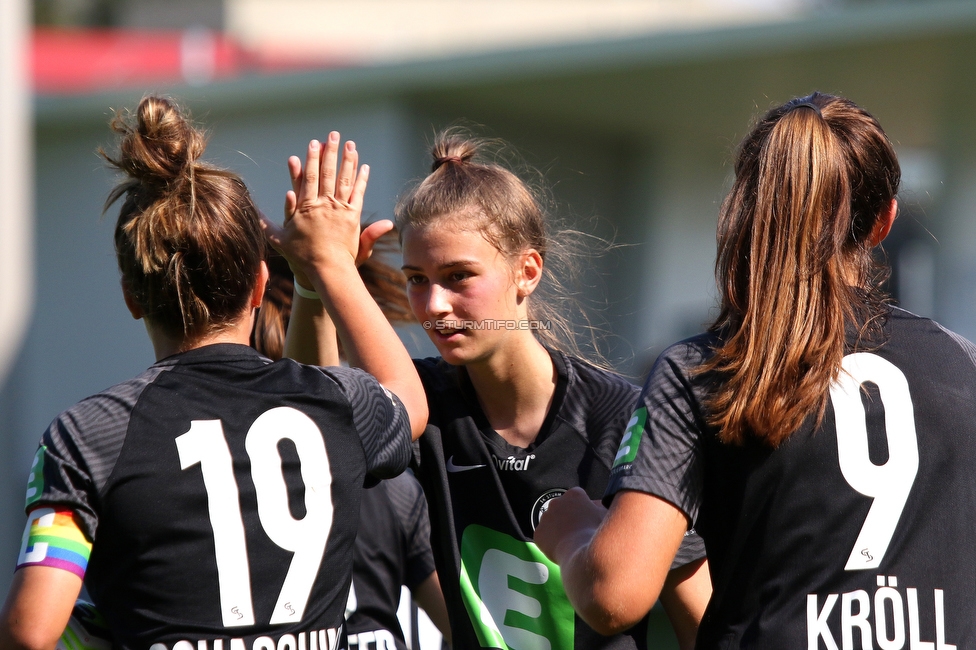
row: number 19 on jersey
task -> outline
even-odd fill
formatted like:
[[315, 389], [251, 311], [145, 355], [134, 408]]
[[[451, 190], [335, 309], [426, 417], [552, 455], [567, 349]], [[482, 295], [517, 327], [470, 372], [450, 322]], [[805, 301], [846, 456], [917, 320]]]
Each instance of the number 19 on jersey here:
[[[301, 622], [327, 543], [334, 515], [331, 493], [332, 476], [323, 437], [318, 427], [308, 416], [293, 408], [279, 407], [265, 412], [254, 421], [245, 437], [245, 449], [249, 459], [261, 525], [272, 542], [294, 554], [270, 619], [270, 625]], [[175, 439], [183, 471], [200, 463], [208, 500], [209, 517], [213, 531], [222, 622], [225, 627], [251, 626], [255, 624], [246, 539], [232, 457], [220, 420], [193, 420], [188, 432]], [[295, 520], [289, 509], [288, 494], [277, 445], [285, 438], [295, 444], [300, 461], [301, 474], [305, 487], [305, 517]]]

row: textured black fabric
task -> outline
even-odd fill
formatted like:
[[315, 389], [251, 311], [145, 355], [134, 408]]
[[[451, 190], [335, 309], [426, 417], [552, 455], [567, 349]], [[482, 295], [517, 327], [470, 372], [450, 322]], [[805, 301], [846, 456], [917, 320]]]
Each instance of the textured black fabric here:
[[645, 386], [642, 402], [648, 411], [634, 460], [616, 465], [609, 492], [624, 489], [647, 491], [673, 502], [695, 521], [707, 547], [715, 591], [698, 634], [698, 648], [976, 648], [976, 526], [976, 368], [973, 344], [927, 320], [895, 308], [887, 319], [882, 343], [871, 351], [848, 354], [819, 427], [813, 416], [775, 451], [753, 441], [741, 446], [722, 445], [706, 422], [702, 402], [715, 378], [693, 372], [717, 341], [706, 334], [675, 345], [660, 356]]
[[401, 650], [407, 647], [397, 616], [402, 584], [413, 590], [432, 575], [435, 569], [430, 542], [430, 528], [426, 503], [421, 487], [409, 471], [391, 479], [382, 481], [376, 486], [363, 491], [359, 532], [357, 537], [353, 577], [353, 594], [349, 600], [355, 609], [346, 618], [350, 647], [359, 646], [360, 650], [374, 650], [392, 642]]
[[[559, 353], [552, 354], [558, 377], [552, 405], [537, 439], [525, 450], [508, 444], [487, 422], [465, 372], [436, 358], [416, 362], [427, 392], [430, 409], [429, 426], [415, 448], [415, 462], [431, 508], [432, 543], [450, 618], [456, 648], [513, 646], [548, 645], [553, 648], [630, 648], [646, 646], [646, 619], [628, 633], [609, 638], [598, 635], [574, 614], [566, 598], [557, 570], [532, 543], [534, 529], [547, 501], [569, 488], [581, 485], [595, 500], [603, 495], [618, 446], [640, 390], [620, 377]], [[704, 556], [701, 538], [691, 533], [683, 546], [678, 565]]]
[[41, 484], [31, 482], [27, 508], [60, 503], [80, 513], [94, 544], [85, 581], [89, 594], [123, 648], [173, 648], [178, 642], [220, 639], [224, 650], [241, 650], [300, 642], [309, 650], [314, 636], [317, 650], [342, 643], [341, 625], [350, 577], [362, 486], [367, 473], [382, 477], [402, 471], [410, 456], [410, 431], [402, 406], [365, 372], [348, 369], [323, 369], [286, 360], [272, 363], [244, 345], [220, 344], [200, 348], [162, 360], [140, 376], [83, 401], [57, 417], [42, 439], [39, 454]]

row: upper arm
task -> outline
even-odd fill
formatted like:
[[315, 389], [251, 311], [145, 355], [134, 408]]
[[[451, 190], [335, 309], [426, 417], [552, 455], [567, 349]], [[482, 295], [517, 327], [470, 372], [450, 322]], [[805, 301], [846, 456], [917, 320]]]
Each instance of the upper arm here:
[[616, 456], [604, 500], [609, 502], [620, 490], [632, 490], [655, 495], [675, 506], [687, 516], [690, 525], [697, 517], [703, 490], [703, 456], [702, 441], [706, 426], [702, 418], [693, 369], [701, 362], [697, 357], [692, 358], [680, 345], [660, 356], [649, 376]]

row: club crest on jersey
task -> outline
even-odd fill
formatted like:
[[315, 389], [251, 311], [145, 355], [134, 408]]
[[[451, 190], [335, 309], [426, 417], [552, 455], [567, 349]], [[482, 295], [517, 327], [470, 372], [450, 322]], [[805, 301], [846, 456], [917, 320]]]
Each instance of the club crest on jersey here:
[[530, 454], [524, 457], [520, 458], [513, 456], [505, 458], [499, 458], [493, 455], [492, 457], [496, 467], [499, 471], [521, 471], [528, 470], [530, 461], [536, 458], [536, 454]]
[[546, 511], [551, 501], [565, 493], [566, 489], [557, 488], [547, 491], [538, 498], [533, 506], [531, 513], [531, 522], [533, 531], [535, 530], [542, 516]]

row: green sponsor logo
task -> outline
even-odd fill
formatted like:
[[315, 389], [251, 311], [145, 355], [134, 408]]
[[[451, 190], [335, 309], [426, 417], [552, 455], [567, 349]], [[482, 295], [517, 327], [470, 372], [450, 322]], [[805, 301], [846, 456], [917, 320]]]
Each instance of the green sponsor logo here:
[[559, 567], [547, 559], [534, 543], [520, 541], [506, 534], [478, 525], [470, 525], [463, 532], [461, 546], [462, 561], [460, 583], [463, 601], [482, 647], [516, 650], [574, 650], [575, 615], [563, 588]]
[[635, 459], [642, 436], [644, 432], [647, 416], [647, 411], [646, 407], [640, 407], [633, 415], [629, 421], [616, 455], [613, 467], [617, 467], [626, 464], [632, 463]]
[[28, 479], [28, 484], [26, 494], [26, 502], [25, 507], [29, 507], [35, 502], [39, 500], [43, 492], [44, 482], [44, 459], [46, 447], [42, 445], [38, 449], [35, 455]]

